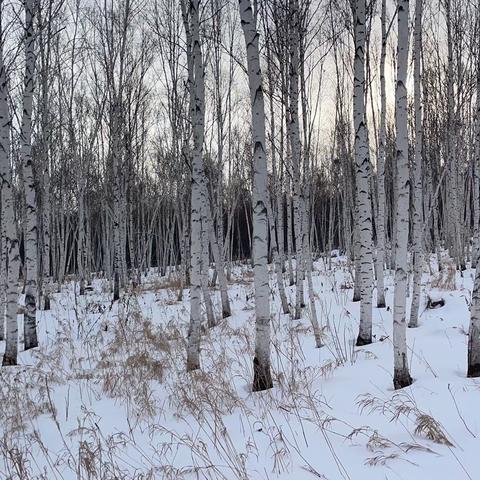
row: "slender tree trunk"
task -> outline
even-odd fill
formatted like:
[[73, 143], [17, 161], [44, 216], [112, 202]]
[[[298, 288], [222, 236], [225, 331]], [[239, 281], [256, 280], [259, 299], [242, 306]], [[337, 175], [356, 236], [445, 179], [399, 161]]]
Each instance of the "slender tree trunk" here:
[[210, 217], [210, 226], [209, 230], [210, 242], [215, 263], [216, 270], [218, 277], [218, 281], [220, 290], [222, 309], [222, 318], [228, 318], [231, 314], [231, 309], [228, 294], [228, 285], [224, 267], [223, 252], [223, 248], [219, 246], [213, 223]]
[[121, 232], [122, 226], [121, 204], [122, 204], [121, 186], [123, 171], [121, 164], [122, 152], [121, 138], [122, 126], [121, 100], [118, 93], [114, 93], [114, 97], [110, 119], [112, 123], [111, 128], [112, 141], [111, 142], [111, 147], [113, 182], [113, 278], [114, 282], [113, 295], [113, 302], [118, 301], [120, 297], [120, 286], [122, 274], [122, 236]]
[[[203, 179], [201, 186], [201, 235], [202, 257], [202, 292], [204, 299], [208, 328], [213, 328], [216, 324], [212, 300], [210, 295], [209, 286], [209, 276], [210, 254], [209, 246], [210, 242], [209, 231], [213, 229], [213, 223], [211, 217], [210, 204], [206, 182], [207, 182], [203, 165], [204, 121], [202, 117], [201, 124], [202, 122], [201, 131], [199, 133], [202, 137], [200, 141], [202, 146], [201, 162]], [[204, 82], [203, 76], [200, 82]], [[204, 89], [204, 85], [200, 88]]]
[[359, 249], [358, 263], [360, 270], [355, 273], [360, 276], [360, 293], [361, 297], [360, 312], [360, 327], [356, 345], [360, 346], [372, 343], [372, 285], [373, 281], [372, 262], [372, 217], [370, 193], [370, 160], [366, 122], [365, 99], [365, 65], [364, 56], [366, 28], [366, 0], [357, 0], [355, 10], [355, 49], [354, 72], [354, 97], [355, 154], [357, 197], [357, 230]]
[[44, 310], [50, 310], [50, 301], [51, 285], [50, 272], [51, 268], [50, 261], [51, 239], [50, 224], [51, 201], [50, 194], [50, 175], [48, 162], [48, 158], [45, 159], [44, 173], [43, 192], [44, 198], [42, 214], [43, 216], [43, 243], [42, 264], [43, 292], [43, 306]]
[[[477, 88], [476, 110], [477, 116], [475, 126], [475, 144], [474, 173], [474, 196], [473, 200], [474, 204], [474, 239], [472, 261], [476, 263], [476, 269], [474, 286], [470, 311], [470, 323], [468, 341], [467, 377], [480, 377], [480, 265], [479, 260], [480, 242], [478, 210], [480, 207], [480, 194], [479, 190], [480, 166], [480, 70], [477, 65], [477, 79], [476, 90]], [[477, 56], [480, 60], [480, 37], [477, 44]], [[477, 27], [480, 23], [480, 12], [477, 11]]]
[[190, 0], [188, 11], [184, 2], [182, 2], [182, 10], [187, 36], [187, 47], [190, 96], [190, 109], [193, 131], [191, 211], [191, 256], [190, 323], [188, 335], [187, 358], [187, 372], [200, 368], [200, 361], [199, 357], [200, 349], [201, 321], [201, 302], [203, 269], [208, 267], [203, 264], [204, 259], [202, 243], [202, 208], [206, 204], [204, 183], [205, 179], [203, 165], [203, 155], [205, 100], [204, 72], [202, 55], [200, 43], [199, 6], [199, 0]]
[[290, 183], [290, 178], [287, 172], [286, 192], [287, 220], [286, 230], [287, 234], [287, 256], [288, 270], [289, 286], [293, 286], [295, 284], [294, 279], [292, 260], [293, 244], [292, 240], [293, 232], [292, 202]]
[[468, 342], [467, 377], [480, 377], [480, 266], [478, 264], [476, 270], [474, 286], [472, 297]]
[[307, 250], [306, 269], [309, 300], [310, 310], [310, 318], [313, 330], [315, 340], [316, 348], [320, 348], [323, 346], [322, 339], [322, 332], [319, 324], [316, 306], [315, 301], [315, 294], [313, 286], [312, 271], [312, 263], [313, 265], [311, 250], [310, 245]]
[[355, 213], [355, 217], [353, 231], [353, 240], [354, 262], [354, 268], [355, 272], [354, 279], [354, 288], [352, 302], [359, 302], [361, 299], [361, 274], [360, 251], [360, 244], [359, 237], [360, 239], [358, 224], [358, 217], [357, 196], [355, 196], [355, 202], [356, 204], [354, 209]]
[[414, 40], [414, 97], [415, 119], [414, 173], [413, 178], [414, 185], [413, 242], [414, 266], [413, 292], [410, 316], [409, 327], [417, 327], [421, 292], [421, 284], [423, 269], [423, 247], [422, 249], [423, 213], [422, 168], [423, 142], [423, 119], [422, 96], [422, 76], [421, 67], [422, 45], [422, 22], [423, 0], [416, 0]]
[[408, 255], [407, 251], [409, 227], [409, 176], [408, 153], [408, 107], [406, 81], [407, 77], [409, 37], [409, 0], [398, 0], [398, 12], [397, 80], [395, 93], [396, 107], [395, 113], [396, 127], [396, 148], [397, 152], [396, 163], [397, 172], [396, 185], [396, 209], [395, 262], [395, 281], [393, 321], [394, 371], [394, 388], [398, 389], [408, 386], [412, 383], [408, 366], [406, 328], [406, 306]]
[[[79, 281], [80, 285], [79, 292], [80, 296], [85, 294], [85, 272], [84, 263], [85, 259], [84, 250], [84, 241], [85, 243], [84, 234], [85, 217], [84, 214], [84, 198], [83, 189], [81, 186], [80, 188], [78, 204], [78, 222], [79, 228], [78, 228], [77, 251], [77, 265], [79, 277]], [[80, 182], [84, 181], [80, 178]]]
[[385, 256], [385, 212], [386, 208], [385, 193], [385, 165], [386, 133], [386, 93], [385, 68], [387, 41], [386, 10], [386, 0], [382, 0], [381, 24], [382, 36], [382, 41], [380, 63], [380, 75], [381, 105], [379, 135], [379, 144], [377, 162], [377, 192], [378, 208], [376, 228], [377, 244], [377, 308], [383, 308], [387, 305], [385, 303], [384, 280]]
[[[274, 86], [271, 59], [270, 41], [267, 44], [267, 54], [269, 61], [267, 66], [268, 70], [268, 81], [270, 92], [270, 141], [271, 157], [273, 173], [273, 194], [272, 205], [269, 216], [271, 226], [270, 230], [271, 234], [272, 253], [274, 258], [276, 279], [283, 312], [285, 314], [289, 313], [289, 307], [285, 289], [283, 274], [284, 261], [283, 260], [284, 248], [283, 235], [284, 237], [283, 214], [281, 186], [278, 176], [278, 171], [276, 161], [275, 132], [275, 116], [273, 98], [273, 90]], [[268, 202], [269, 207], [271, 202]]]
[[268, 233], [267, 198], [267, 173], [266, 156], [264, 95], [263, 95], [259, 48], [259, 35], [257, 31], [251, 5], [250, 0], [239, 0], [240, 16], [247, 52], [247, 59], [251, 106], [253, 143], [254, 147], [253, 212], [254, 246], [253, 244], [256, 329], [255, 356], [253, 364], [254, 372], [253, 391], [259, 391], [271, 388], [273, 385], [270, 368], [270, 305], [269, 296], [270, 292], [267, 262], [268, 251], [267, 238]]
[[301, 142], [298, 109], [298, 102], [299, 98], [298, 85], [300, 65], [299, 60], [299, 32], [300, 28], [299, 17], [300, 14], [297, 0], [292, 0], [291, 4], [289, 32], [290, 59], [289, 74], [289, 92], [288, 105], [289, 109], [287, 117], [287, 130], [290, 143], [293, 187], [293, 200], [296, 262], [296, 296], [294, 318], [299, 320], [304, 304], [304, 251], [304, 199], [301, 175], [301, 159], [302, 147]]
[[35, 57], [34, 46], [35, 41], [34, 30], [34, 0], [25, 0], [25, 46], [26, 56], [23, 101], [23, 111], [21, 131], [21, 150], [25, 191], [26, 220], [25, 227], [25, 273], [26, 277], [25, 292], [24, 337], [24, 348], [27, 350], [38, 346], [36, 323], [37, 279], [37, 207], [33, 169], [32, 146], [31, 140], [32, 134], [32, 115], [34, 84]]
[[[6, 290], [6, 308], [0, 311], [0, 321], [6, 325], [6, 342], [3, 360], [4, 366], [17, 364], [18, 337], [17, 310], [18, 294], [18, 283], [20, 263], [19, 247], [14, 209], [13, 190], [9, 157], [10, 153], [10, 129], [11, 121], [8, 108], [7, 78], [3, 61], [3, 45], [0, 39], [0, 161], [1, 203], [2, 209], [1, 213], [2, 235], [3, 233], [2, 244], [6, 252], [6, 258], [2, 256], [2, 261], [8, 260], [8, 266], [6, 270], [6, 284], [0, 285], [1, 288]], [[2, 23], [0, 19], [0, 37], [2, 34]]]
[[[474, 229], [472, 253], [472, 260], [471, 267], [475, 269], [479, 261], [480, 251], [480, 68], [477, 67], [476, 88], [476, 108], [475, 131], [475, 144], [473, 168], [473, 227]], [[477, 45], [477, 58], [480, 59], [480, 36], [479, 34]], [[477, 8], [477, 23], [479, 29], [480, 27], [480, 13]]]

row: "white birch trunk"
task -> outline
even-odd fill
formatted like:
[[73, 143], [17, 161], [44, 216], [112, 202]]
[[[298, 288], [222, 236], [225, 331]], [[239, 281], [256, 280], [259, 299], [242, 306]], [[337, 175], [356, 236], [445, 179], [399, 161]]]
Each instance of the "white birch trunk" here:
[[[474, 180], [474, 196], [473, 200], [474, 204], [474, 239], [472, 259], [472, 264], [476, 262], [476, 270], [474, 286], [470, 311], [470, 323], [468, 341], [467, 374], [468, 377], [480, 377], [480, 263], [478, 263], [478, 257], [480, 250], [479, 219], [478, 213], [480, 206], [480, 191], [479, 193], [480, 177], [480, 69], [477, 68], [477, 94], [475, 136]], [[480, 38], [477, 45], [478, 50], [477, 54], [480, 59]], [[477, 20], [480, 19], [480, 12], [477, 12]]]
[[310, 243], [307, 248], [306, 271], [308, 290], [310, 310], [310, 319], [314, 335], [316, 348], [320, 348], [323, 346], [322, 337], [322, 331], [319, 324], [316, 306], [315, 301], [315, 294], [313, 286], [312, 271], [312, 265], [313, 263]]
[[[84, 197], [83, 186], [80, 186], [79, 190], [78, 207], [78, 227], [77, 250], [77, 264], [79, 279], [79, 294], [84, 296], [85, 292], [85, 270], [84, 266], [85, 258], [85, 240], [84, 227], [85, 223], [84, 206]], [[83, 177], [78, 181], [83, 183]]]
[[407, 290], [408, 254], [407, 250], [409, 229], [409, 176], [408, 153], [408, 107], [406, 83], [407, 77], [409, 37], [409, 0], [398, 0], [398, 8], [397, 12], [398, 20], [397, 71], [397, 76], [395, 96], [396, 104], [395, 116], [396, 124], [396, 148], [397, 152], [396, 163], [397, 172], [396, 179], [396, 219], [395, 226], [396, 230], [395, 241], [395, 282], [393, 320], [394, 374], [394, 388], [399, 389], [410, 385], [412, 381], [409, 371], [408, 363], [406, 333], [406, 294]]
[[267, 263], [268, 248], [267, 243], [268, 220], [267, 211], [267, 179], [264, 95], [263, 95], [259, 48], [259, 35], [257, 31], [251, 5], [250, 0], [239, 0], [241, 24], [244, 34], [247, 53], [247, 59], [251, 106], [253, 143], [254, 147], [253, 210], [253, 231], [254, 280], [255, 300], [256, 328], [255, 357], [253, 364], [254, 368], [253, 391], [259, 391], [271, 388], [273, 385], [270, 368], [270, 305], [269, 296], [270, 292]]
[[284, 283], [280, 256], [279, 253], [278, 242], [276, 238], [275, 225], [275, 221], [274, 219], [270, 201], [268, 199], [267, 204], [267, 212], [269, 220], [270, 232], [271, 252], [273, 257], [276, 280], [282, 307], [283, 314], [289, 313], [288, 301], [287, 300]]
[[[231, 314], [231, 309], [228, 294], [228, 285], [224, 267], [223, 250], [223, 241], [220, 247], [219, 242], [215, 233], [213, 222], [209, 214], [209, 231], [210, 243], [218, 277], [218, 280], [221, 298], [222, 310], [222, 318], [228, 318]], [[221, 223], [224, 219], [219, 219]], [[221, 234], [223, 237], [223, 228]]]
[[25, 0], [25, 48], [26, 56], [23, 101], [23, 111], [21, 131], [21, 149], [25, 194], [25, 213], [26, 217], [25, 228], [25, 273], [26, 277], [25, 292], [24, 337], [24, 346], [25, 350], [38, 346], [36, 326], [37, 274], [37, 221], [35, 185], [34, 181], [31, 137], [32, 133], [32, 115], [34, 84], [35, 57], [34, 46], [35, 41], [34, 32], [34, 0]]
[[[276, 279], [283, 312], [285, 314], [289, 313], [289, 307], [285, 289], [283, 274], [283, 265], [284, 267], [283, 256], [284, 245], [283, 238], [284, 233], [283, 220], [283, 213], [281, 191], [281, 185], [278, 176], [276, 162], [275, 131], [275, 115], [273, 101], [273, 95], [270, 95], [271, 153], [271, 159], [273, 172], [274, 192], [272, 201], [266, 202], [269, 209], [268, 215], [270, 220], [270, 227], [273, 259], [274, 259]], [[269, 66], [268, 73], [269, 88], [273, 91], [273, 81], [271, 68]], [[269, 48], [269, 44], [267, 44], [267, 54], [271, 54]]]
[[51, 209], [50, 186], [50, 176], [48, 164], [48, 158], [46, 158], [46, 163], [44, 173], [43, 192], [44, 196], [43, 209], [42, 213], [43, 215], [43, 251], [42, 255], [43, 297], [43, 307], [46, 311], [50, 309], [50, 293], [51, 288], [50, 281], [50, 246], [51, 242], [50, 237], [50, 213]]
[[303, 256], [304, 242], [304, 204], [301, 174], [301, 158], [302, 150], [299, 125], [298, 104], [299, 96], [298, 85], [300, 65], [299, 58], [299, 31], [300, 27], [299, 22], [299, 12], [297, 0], [293, 0], [290, 14], [289, 37], [290, 60], [289, 73], [289, 90], [287, 124], [287, 132], [290, 144], [293, 188], [293, 217], [295, 237], [296, 267], [296, 296], [294, 318], [297, 319], [301, 318], [301, 313], [304, 306], [304, 260]]
[[386, 206], [385, 195], [385, 176], [386, 122], [386, 91], [385, 68], [387, 41], [386, 10], [386, 0], [382, 0], [381, 22], [382, 40], [380, 63], [380, 96], [381, 106], [379, 132], [379, 141], [377, 163], [377, 200], [378, 204], [377, 225], [377, 308], [383, 308], [386, 306], [385, 302], [384, 279], [385, 257], [385, 210]]
[[[6, 230], [4, 221], [2, 221], [0, 216], [0, 236], [1, 234], [0, 245], [1, 250], [0, 253], [0, 285], [1, 289], [0, 294], [0, 341], [5, 340], [5, 326], [4, 317], [6, 305], [6, 292], [5, 290], [7, 273], [6, 269], [7, 261], [6, 262], [7, 254], [6, 242], [5, 240], [6, 234]], [[0, 210], [0, 215], [4, 215], [3, 214]], [[0, 117], [0, 121], [2, 120]]]
[[[120, 189], [121, 177], [120, 154], [121, 156], [120, 134], [120, 129], [121, 115], [119, 109], [121, 108], [120, 104], [121, 100], [114, 98], [110, 120], [112, 121], [112, 159], [113, 187], [113, 247], [114, 251], [113, 256], [113, 278], [114, 282], [113, 293], [113, 302], [118, 301], [120, 297], [121, 261], [121, 223], [121, 194]], [[114, 93], [115, 97], [118, 96]]]
[[202, 245], [202, 207], [205, 203], [202, 197], [205, 196], [203, 162], [204, 114], [204, 73], [199, 31], [199, 0], [190, 0], [188, 12], [184, 2], [182, 2], [184, 21], [187, 32], [187, 47], [189, 67], [190, 107], [190, 112], [193, 128], [192, 172], [191, 181], [191, 276], [190, 299], [190, 322], [188, 335], [187, 356], [187, 372], [200, 368], [200, 347], [201, 325], [202, 318], [201, 311], [202, 277], [203, 250]]
[[3, 361], [4, 366], [17, 364], [18, 338], [17, 308], [18, 294], [18, 284], [20, 261], [19, 248], [14, 210], [14, 203], [9, 156], [10, 156], [10, 127], [11, 121], [8, 108], [7, 82], [5, 68], [3, 62], [3, 46], [0, 42], [0, 161], [1, 203], [2, 207], [1, 218], [3, 239], [2, 244], [6, 252], [6, 258], [2, 257], [2, 261], [8, 260], [8, 267], [6, 271], [6, 283], [0, 285], [1, 290], [6, 290], [6, 308], [0, 312], [0, 321], [6, 325], [6, 343]]
[[286, 229], [287, 231], [287, 256], [288, 270], [289, 286], [293, 286], [295, 282], [294, 283], [294, 278], [292, 260], [293, 244], [292, 240], [293, 232], [292, 203], [291, 191], [290, 184], [290, 177], [287, 173], [286, 191], [287, 207], [287, 217], [286, 215], [287, 223]]
[[[472, 252], [472, 260], [471, 267], [476, 268], [479, 259], [480, 249], [480, 68], [477, 68], [476, 89], [476, 109], [475, 132], [475, 154], [473, 168], [473, 209], [474, 213], [473, 218], [473, 228], [474, 230]], [[480, 60], [480, 36], [477, 45], [478, 53], [478, 57]], [[480, 13], [477, 9], [477, 23], [480, 23]]]
[[480, 268], [477, 264], [473, 293], [472, 292], [472, 298], [468, 341], [467, 376], [470, 377], [480, 377]]
[[413, 244], [414, 267], [412, 304], [409, 323], [409, 327], [417, 327], [421, 292], [421, 283], [423, 267], [422, 243], [423, 219], [422, 163], [423, 145], [423, 123], [421, 58], [422, 50], [422, 26], [423, 0], [416, 0], [415, 13], [414, 42], [414, 92], [415, 126], [414, 167], [413, 183], [414, 181]]
[[[208, 209], [210, 208], [207, 190], [205, 183], [205, 175], [202, 162], [203, 185], [202, 184], [203, 193], [201, 198], [202, 202], [201, 209], [201, 226], [202, 264], [202, 290], [205, 306], [208, 327], [213, 328], [216, 324], [214, 313], [213, 305], [209, 290], [209, 266], [210, 262], [209, 247], [210, 243], [209, 238], [209, 232]], [[203, 150], [202, 152], [202, 161], [203, 163]]]
[[365, 99], [365, 65], [364, 55], [366, 28], [365, 15], [366, 5], [365, 0], [357, 0], [355, 11], [355, 48], [354, 71], [354, 94], [353, 99], [354, 105], [355, 153], [357, 196], [357, 230], [359, 249], [358, 263], [360, 270], [355, 273], [360, 276], [360, 293], [361, 297], [359, 334], [356, 342], [357, 346], [365, 345], [372, 343], [372, 286], [373, 282], [372, 259], [372, 216], [370, 194], [370, 160], [366, 122]]
[[359, 232], [358, 217], [358, 202], [356, 194], [355, 196], [355, 206], [354, 211], [355, 215], [353, 231], [353, 238], [354, 268], [354, 288], [352, 302], [359, 302], [361, 299], [361, 275], [360, 252]]
[[446, 154], [448, 167], [447, 172], [447, 199], [446, 203], [447, 239], [451, 255], [455, 260], [457, 267], [460, 268], [463, 261], [461, 257], [461, 249], [459, 217], [458, 213], [459, 209], [458, 203], [459, 199], [458, 186], [458, 167], [456, 145], [455, 146], [457, 131], [457, 120], [454, 89], [454, 69], [452, 23], [451, 0], [445, 0], [447, 36], [447, 144], [447, 152]]
[[216, 200], [211, 202], [216, 205], [217, 228], [215, 228], [212, 216], [213, 208], [208, 210], [210, 227], [210, 241], [216, 269], [221, 298], [222, 310], [222, 319], [231, 316], [231, 309], [228, 294], [228, 286], [224, 266], [224, 239], [223, 216], [224, 182], [223, 170], [224, 162], [224, 126], [225, 120], [222, 107], [222, 98], [221, 63], [222, 57], [221, 53], [223, 9], [219, 8], [221, 2], [216, 1], [211, 3], [213, 18], [213, 27], [215, 40], [214, 49], [214, 70], [216, 78], [215, 87], [215, 105], [217, 128], [218, 147], [217, 158], [218, 169], [220, 173], [218, 181]]

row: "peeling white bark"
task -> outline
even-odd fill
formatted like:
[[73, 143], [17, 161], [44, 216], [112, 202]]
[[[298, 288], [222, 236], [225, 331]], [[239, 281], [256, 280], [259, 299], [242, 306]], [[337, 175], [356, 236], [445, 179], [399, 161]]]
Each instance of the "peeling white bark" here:
[[[474, 219], [475, 223], [474, 228], [474, 254], [472, 255], [476, 264], [476, 272], [470, 312], [470, 321], [468, 341], [467, 374], [468, 377], [480, 377], [480, 265], [478, 258], [480, 247], [479, 223], [478, 210], [480, 206], [479, 190], [480, 164], [480, 69], [477, 68], [477, 111], [475, 139], [474, 181]], [[478, 58], [480, 58], [480, 38], [478, 44]], [[477, 12], [477, 20], [480, 19], [480, 12]]]
[[298, 109], [299, 94], [298, 87], [300, 65], [299, 56], [300, 41], [299, 34], [299, 9], [297, 0], [293, 0], [291, 4], [289, 32], [290, 63], [289, 72], [289, 90], [287, 124], [287, 132], [290, 143], [293, 189], [293, 217], [295, 237], [296, 267], [296, 294], [294, 318], [300, 320], [304, 301], [304, 280], [305, 276], [304, 267], [304, 245], [305, 241], [304, 234], [304, 221], [305, 211], [301, 171], [301, 161], [302, 147], [301, 142]]
[[366, 123], [365, 96], [365, 61], [364, 56], [366, 28], [366, 4], [365, 0], [357, 0], [355, 6], [355, 43], [353, 108], [354, 114], [355, 143], [354, 147], [355, 153], [357, 204], [356, 220], [357, 224], [358, 260], [359, 271], [355, 274], [360, 276], [360, 294], [361, 298], [360, 311], [360, 324], [357, 345], [365, 345], [372, 342], [372, 286], [373, 282], [372, 257], [372, 217], [370, 193], [370, 161], [367, 128]]
[[6, 258], [2, 256], [2, 261], [8, 260], [8, 268], [6, 268], [6, 282], [1, 285], [2, 290], [6, 289], [6, 309], [0, 312], [0, 320], [3, 324], [5, 317], [6, 333], [6, 343], [3, 361], [4, 366], [17, 364], [18, 339], [17, 308], [18, 294], [18, 282], [20, 263], [19, 247], [14, 210], [13, 188], [11, 179], [10, 154], [10, 125], [11, 121], [8, 106], [7, 82], [5, 68], [3, 61], [3, 45], [0, 44], [0, 165], [1, 199], [2, 209], [1, 213], [2, 235], [3, 233], [2, 244], [5, 248]]
[[415, 126], [414, 167], [414, 172], [413, 179], [414, 183], [413, 242], [414, 268], [412, 301], [409, 324], [409, 327], [418, 327], [418, 322], [419, 310], [421, 291], [421, 283], [423, 267], [423, 250], [422, 246], [423, 216], [422, 165], [423, 143], [423, 122], [421, 57], [422, 51], [422, 26], [423, 0], [416, 0], [414, 36], [414, 92]]
[[187, 56], [189, 73], [190, 103], [190, 114], [193, 130], [192, 172], [191, 177], [191, 276], [190, 299], [190, 322], [188, 335], [187, 356], [187, 372], [200, 368], [200, 342], [202, 317], [201, 310], [203, 250], [202, 245], [202, 208], [203, 202], [202, 197], [205, 191], [203, 184], [204, 180], [203, 163], [204, 93], [203, 64], [199, 32], [199, 0], [190, 0], [188, 11], [184, 1], [182, 1], [182, 12], [187, 35]]
[[408, 262], [407, 251], [409, 228], [409, 176], [408, 153], [408, 106], [406, 82], [407, 78], [409, 38], [409, 0], [398, 0], [398, 8], [397, 12], [398, 20], [397, 71], [397, 76], [395, 96], [396, 104], [395, 116], [396, 124], [397, 173], [396, 184], [396, 219], [395, 226], [396, 230], [395, 241], [395, 281], [393, 321], [394, 371], [394, 377], [393, 381], [395, 389], [406, 387], [412, 383], [409, 371], [408, 364], [406, 333], [406, 303]]
[[21, 150], [25, 195], [25, 214], [26, 218], [25, 227], [25, 273], [26, 277], [25, 292], [24, 337], [24, 346], [25, 350], [37, 347], [38, 345], [36, 326], [37, 276], [37, 211], [35, 185], [33, 170], [32, 145], [31, 141], [32, 133], [32, 115], [34, 84], [35, 57], [34, 46], [35, 41], [34, 32], [34, 0], [25, 0], [25, 49], [26, 55], [23, 100], [23, 112], [21, 130]]
[[267, 262], [268, 251], [267, 238], [268, 233], [267, 196], [267, 180], [265, 120], [265, 113], [259, 50], [259, 35], [257, 31], [251, 5], [250, 0], [239, 0], [240, 15], [242, 28], [244, 33], [247, 55], [248, 74], [251, 104], [254, 167], [253, 190], [253, 245], [256, 334], [254, 368], [253, 391], [259, 391], [271, 388], [273, 384], [270, 369], [270, 305], [269, 296], [270, 292]]
[[385, 211], [386, 207], [385, 192], [385, 176], [386, 122], [386, 91], [385, 68], [387, 41], [386, 10], [386, 0], [382, 0], [381, 22], [382, 40], [380, 63], [380, 95], [381, 109], [380, 114], [379, 137], [377, 164], [377, 199], [378, 205], [377, 222], [376, 226], [377, 242], [377, 308], [383, 308], [387, 305], [385, 303], [384, 280], [385, 256]]

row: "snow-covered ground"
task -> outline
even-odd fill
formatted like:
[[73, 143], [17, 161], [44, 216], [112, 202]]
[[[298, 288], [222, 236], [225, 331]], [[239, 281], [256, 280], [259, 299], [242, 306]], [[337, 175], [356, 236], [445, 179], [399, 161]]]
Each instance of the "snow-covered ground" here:
[[[317, 307], [325, 336], [325, 347], [316, 350], [306, 308], [303, 320], [295, 321], [279, 313], [277, 287], [272, 279], [272, 362], [275, 388], [255, 395], [250, 390], [254, 341], [253, 274], [246, 265], [236, 267], [229, 292], [234, 315], [202, 336], [201, 371], [185, 374], [186, 334], [189, 316], [188, 290], [179, 302], [173, 281], [149, 275], [138, 291], [126, 293], [119, 307], [110, 303], [107, 283], [96, 281], [95, 290], [80, 298], [71, 284], [53, 297], [51, 312], [39, 312], [40, 348], [19, 354], [21, 366], [0, 369], [0, 479], [278, 479], [381, 480], [480, 479], [480, 381], [465, 378], [469, 306], [474, 271], [468, 270], [454, 279], [425, 276], [419, 328], [408, 331], [411, 372], [415, 380], [412, 386], [396, 393], [392, 385], [391, 309], [374, 309], [374, 344], [354, 349], [358, 325], [359, 304], [353, 303], [350, 276], [344, 259], [338, 257], [328, 271], [321, 260], [315, 263], [314, 279]], [[425, 309], [426, 294], [446, 299], [443, 308]], [[387, 305], [392, 305], [393, 277], [386, 275]], [[294, 299], [294, 289], [288, 288], [289, 297]]]

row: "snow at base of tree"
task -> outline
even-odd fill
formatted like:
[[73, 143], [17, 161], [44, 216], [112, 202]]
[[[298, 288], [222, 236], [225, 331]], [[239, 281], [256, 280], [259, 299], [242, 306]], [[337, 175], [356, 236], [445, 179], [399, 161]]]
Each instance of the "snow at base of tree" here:
[[[337, 257], [328, 271], [323, 260], [315, 260], [312, 278], [326, 346], [316, 349], [307, 309], [297, 322], [282, 314], [272, 265], [272, 362], [273, 390], [251, 393], [254, 330], [253, 276], [249, 265], [235, 267], [229, 289], [233, 315], [212, 329], [202, 328], [201, 371], [185, 373], [186, 345], [190, 302], [188, 289], [178, 302], [173, 272], [170, 279], [151, 272], [136, 291], [125, 291], [120, 302], [112, 305], [107, 282], [96, 280], [91, 291], [80, 297], [71, 284], [51, 296], [52, 311], [38, 313], [39, 349], [18, 354], [20, 366], [0, 369], [0, 393], [4, 407], [0, 411], [0, 478], [25, 479], [55, 478], [196, 479], [294, 479], [325, 478], [330, 480], [439, 479], [475, 479], [480, 469], [478, 442], [480, 432], [478, 380], [465, 378], [469, 306], [474, 274], [472, 269], [456, 275], [454, 290], [437, 287], [437, 274], [423, 277], [419, 327], [407, 330], [408, 354], [414, 384], [398, 392], [392, 389], [392, 324], [393, 276], [385, 271], [387, 309], [373, 309], [373, 344], [358, 348], [353, 346], [358, 331], [359, 303], [352, 303], [352, 282], [345, 257]], [[426, 296], [446, 298], [445, 307], [433, 310], [425, 309]], [[289, 303], [294, 306], [295, 287], [286, 287]], [[212, 297], [220, 319], [220, 291]], [[20, 477], [16, 466], [25, 470]]]

